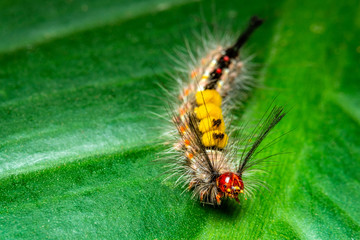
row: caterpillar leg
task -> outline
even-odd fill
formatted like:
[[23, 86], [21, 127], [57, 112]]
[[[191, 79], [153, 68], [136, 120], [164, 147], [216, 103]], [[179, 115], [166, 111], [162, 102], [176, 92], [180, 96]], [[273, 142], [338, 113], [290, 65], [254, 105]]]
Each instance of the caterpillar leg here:
[[195, 181], [191, 181], [189, 184], [188, 190], [189, 189], [190, 190], [194, 187]]
[[216, 195], [217, 204], [220, 205], [221, 203], [221, 199], [224, 195], [224, 193], [220, 192]]
[[200, 200], [202, 203], [203, 199], [203, 198], [205, 194], [204, 190], [203, 192], [200, 193]]

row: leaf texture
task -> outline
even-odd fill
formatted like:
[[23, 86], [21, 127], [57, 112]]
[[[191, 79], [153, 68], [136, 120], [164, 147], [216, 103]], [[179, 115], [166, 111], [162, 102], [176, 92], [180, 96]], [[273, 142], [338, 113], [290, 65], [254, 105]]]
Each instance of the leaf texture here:
[[[0, 4], [0, 140], [0, 239], [360, 239], [360, 184], [359, 91], [360, 33], [359, 2], [355, 0], [341, 1], [300, 1], [290, 0], [270, 1], [258, 0], [251, 3], [243, 1], [177, 1], [150, 0], [146, 1], [54, 1], [44, 4], [39, 1], [15, 1], [3, 0]], [[265, 88], [257, 89], [244, 108], [243, 121], [250, 121], [260, 118], [273, 99], [290, 111], [275, 131], [279, 134], [293, 130], [269, 149], [270, 154], [285, 151], [291, 154], [276, 156], [276, 164], [268, 167], [270, 173], [266, 178], [272, 190], [263, 192], [239, 205], [229, 201], [221, 209], [202, 206], [170, 181], [161, 182], [162, 166], [151, 164], [163, 147], [154, 145], [154, 139], [158, 133], [159, 121], [148, 114], [149, 106], [164, 106], [163, 102], [152, 96], [162, 94], [156, 84], [175, 85], [161, 74], [172, 71], [165, 52], [172, 52], [173, 47], [184, 46], [183, 38], [196, 42], [193, 32], [204, 30], [204, 20], [214, 21], [217, 28], [231, 28], [234, 32], [245, 26], [249, 17], [255, 14], [266, 18], [265, 24], [251, 39], [249, 49], [257, 54], [255, 61], [261, 64], [258, 76], [264, 82]]]

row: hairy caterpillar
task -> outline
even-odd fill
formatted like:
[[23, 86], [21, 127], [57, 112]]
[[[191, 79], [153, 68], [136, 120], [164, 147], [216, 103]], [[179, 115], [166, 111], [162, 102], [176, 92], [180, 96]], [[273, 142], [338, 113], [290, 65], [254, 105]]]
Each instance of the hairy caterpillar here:
[[[171, 121], [175, 127], [170, 133], [175, 141], [166, 152], [164, 158], [169, 162], [167, 172], [172, 176], [177, 176], [177, 183], [182, 184], [188, 189], [193, 191], [193, 196], [199, 199], [202, 203], [215, 205], [219, 205], [224, 197], [232, 198], [239, 202], [240, 193], [251, 195], [255, 188], [263, 183], [259, 180], [250, 181], [246, 177], [257, 171], [256, 166], [265, 159], [256, 159], [257, 149], [271, 130], [278, 124], [285, 114], [282, 107], [273, 107], [258, 125], [253, 133], [245, 137], [241, 129], [232, 127], [225, 118], [231, 107], [228, 103], [238, 94], [246, 96], [254, 82], [244, 74], [246, 67], [243, 60], [239, 55], [239, 51], [252, 33], [256, 29], [262, 24], [262, 20], [255, 16], [251, 20], [246, 30], [242, 33], [234, 44], [230, 46], [219, 46], [206, 54], [185, 76], [186, 80], [182, 79], [178, 80], [183, 85], [177, 101], [171, 109]], [[196, 59], [190, 53], [189, 58]]]

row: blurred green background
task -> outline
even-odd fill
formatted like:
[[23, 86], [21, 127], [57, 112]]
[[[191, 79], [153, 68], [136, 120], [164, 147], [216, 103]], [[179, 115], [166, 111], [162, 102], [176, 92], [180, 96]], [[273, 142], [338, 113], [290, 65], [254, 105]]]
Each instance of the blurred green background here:
[[[0, 8], [0, 239], [360, 239], [360, 172], [360, 83], [360, 4], [358, 0], [339, 1], [287, 0], [271, 1], [231, 1], [141, 0], [137, 1], [83, 0], [1, 0]], [[250, 16], [256, 14], [265, 18], [266, 22], [252, 37], [248, 46], [256, 55], [255, 62], [260, 64], [258, 77], [264, 82], [266, 88], [256, 90], [246, 106], [243, 121], [258, 119], [277, 95], [276, 103], [292, 110], [276, 129], [279, 134], [293, 130], [271, 149], [270, 153], [284, 151], [292, 153], [276, 157], [278, 164], [269, 167], [270, 174], [266, 181], [273, 187], [270, 192], [264, 191], [240, 205], [229, 201], [221, 208], [205, 207], [190, 199], [190, 193], [181, 194], [182, 189], [173, 186], [172, 181], [162, 182], [160, 166], [149, 164], [162, 149], [153, 144], [154, 136], [159, 133], [148, 129], [159, 127], [159, 121], [149, 116], [147, 105], [164, 106], [163, 102], [148, 96], [160, 93], [156, 83], [174, 85], [161, 74], [171, 71], [166, 53], [178, 46], [184, 46], [184, 38], [196, 43], [194, 32], [199, 32], [215, 15], [219, 26], [237, 31], [245, 26]]]

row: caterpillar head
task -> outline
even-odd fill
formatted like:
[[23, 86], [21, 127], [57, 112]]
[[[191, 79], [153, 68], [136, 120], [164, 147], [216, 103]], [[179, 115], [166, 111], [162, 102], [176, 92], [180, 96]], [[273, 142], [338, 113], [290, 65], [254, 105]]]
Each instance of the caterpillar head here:
[[219, 190], [227, 196], [231, 198], [233, 198], [238, 201], [238, 196], [239, 194], [244, 192], [244, 184], [241, 177], [235, 173], [230, 172], [226, 172], [218, 177], [216, 183], [217, 181], [217, 186]]

